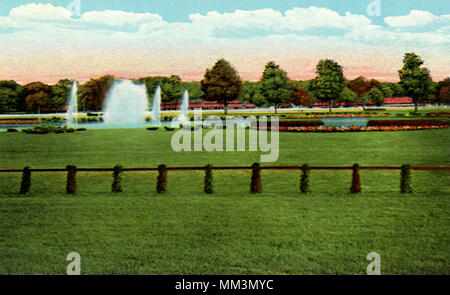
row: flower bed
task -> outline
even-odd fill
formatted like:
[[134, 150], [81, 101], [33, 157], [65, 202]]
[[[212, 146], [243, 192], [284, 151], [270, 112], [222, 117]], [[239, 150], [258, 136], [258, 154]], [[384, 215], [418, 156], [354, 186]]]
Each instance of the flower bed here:
[[[353, 132], [363, 132], [386, 131], [402, 131], [421, 130], [438, 129], [447, 128], [450, 126], [399, 126], [401, 127], [393, 126], [384, 126], [362, 127], [357, 126], [347, 127], [315, 127], [311, 126], [309, 127], [280, 127], [279, 130], [281, 132], [302, 132], [306, 133], [310, 132], [319, 133], [330, 133]], [[261, 127], [257, 130], [264, 130], [275, 131], [275, 128], [261, 128]], [[252, 127], [253, 130], [257, 128]]]
[[443, 112], [439, 113], [431, 112], [433, 113], [429, 113], [424, 116], [429, 117], [449, 117], [450, 115], [450, 113], [447, 113]]
[[[323, 122], [320, 120], [316, 120], [314, 121], [279, 121], [279, 127], [317, 127], [323, 125]], [[258, 129], [263, 128], [258, 126], [259, 121], [252, 121], [251, 124], [251, 128], [254, 129]], [[267, 127], [271, 128], [271, 121], [267, 121]]]
[[41, 121], [37, 120], [0, 120], [0, 124], [10, 125], [15, 124], [41, 124]]
[[371, 120], [367, 123], [367, 127], [388, 126], [394, 126], [398, 127], [409, 126], [444, 126], [448, 127], [449, 125], [449, 121], [439, 120]]
[[377, 117], [388, 117], [391, 115], [387, 114], [342, 114], [328, 115], [324, 114], [322, 115], [318, 114], [316, 115], [294, 115], [286, 116], [287, 119], [299, 119], [320, 118], [358, 118]]

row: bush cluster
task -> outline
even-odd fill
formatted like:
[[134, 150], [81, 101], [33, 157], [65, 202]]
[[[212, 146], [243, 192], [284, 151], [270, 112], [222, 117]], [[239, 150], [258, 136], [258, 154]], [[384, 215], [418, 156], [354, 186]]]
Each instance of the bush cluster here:
[[101, 122], [104, 120], [100, 117], [81, 117], [77, 120], [80, 122]]
[[123, 167], [120, 165], [116, 165], [113, 169], [113, 175], [112, 192], [114, 193], [118, 193], [123, 191], [122, 188], [122, 177]]
[[206, 194], [212, 194], [213, 192], [213, 179], [212, 166], [207, 164], [205, 172], [204, 186], [204, 190]]
[[57, 134], [66, 133], [74, 133], [75, 129], [70, 127], [66, 127], [48, 126], [35, 126], [35, 127], [27, 129], [23, 129], [22, 132], [29, 134], [46, 134], [53, 133]]
[[31, 185], [31, 174], [30, 167], [26, 166], [23, 170], [22, 178], [21, 183], [20, 194], [24, 194], [28, 193]]
[[350, 191], [352, 193], [360, 193], [361, 191], [361, 182], [359, 172], [359, 165], [354, 163], [352, 171], [352, 181]]
[[167, 170], [166, 166], [162, 164], [158, 166], [157, 186], [157, 193], [160, 194], [166, 192], [167, 188]]
[[403, 164], [401, 168], [401, 178], [400, 187], [401, 193], [410, 193], [412, 192], [411, 183], [411, 166], [407, 164]]
[[252, 168], [252, 172], [251, 183], [250, 192], [253, 193], [261, 193], [262, 189], [261, 178], [261, 171], [260, 164], [256, 163], [254, 163], [251, 168]]
[[310, 192], [309, 181], [309, 176], [310, 172], [309, 165], [305, 164], [301, 166], [301, 173], [300, 186], [300, 190], [302, 193], [306, 193]]
[[76, 166], [70, 165], [66, 167], [67, 172], [68, 170], [67, 179], [66, 190], [67, 194], [75, 194], [77, 189], [76, 178], [76, 174], [77, 170]]

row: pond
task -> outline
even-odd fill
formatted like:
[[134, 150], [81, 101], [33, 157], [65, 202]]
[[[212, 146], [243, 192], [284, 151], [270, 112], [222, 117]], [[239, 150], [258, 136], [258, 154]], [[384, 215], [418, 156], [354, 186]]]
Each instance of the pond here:
[[364, 117], [355, 117], [351, 118], [320, 118], [323, 122], [325, 127], [349, 127], [353, 126], [366, 127], [367, 123], [370, 118]]

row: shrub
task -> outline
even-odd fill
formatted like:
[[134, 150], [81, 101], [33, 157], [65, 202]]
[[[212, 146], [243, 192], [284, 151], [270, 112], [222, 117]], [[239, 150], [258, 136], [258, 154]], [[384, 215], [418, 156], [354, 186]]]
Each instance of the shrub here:
[[409, 112], [409, 115], [415, 117], [420, 117], [421, 115], [421, 113], [417, 112]]
[[164, 125], [164, 129], [167, 131], [174, 131], [176, 128], [165, 126]]
[[20, 194], [24, 194], [28, 193], [31, 185], [31, 174], [30, 167], [26, 166], [23, 170], [22, 178], [21, 183]]
[[352, 182], [350, 190], [351, 193], [360, 193], [361, 191], [361, 184], [359, 172], [359, 166], [358, 164], [354, 164], [352, 170], [353, 170], [352, 177]]
[[88, 129], [84, 128], [80, 127], [82, 128], [77, 128], [74, 130], [79, 131], [85, 131]]
[[8, 128], [6, 131], [10, 133], [14, 133], [19, 131], [18, 130], [13, 128]]
[[123, 167], [120, 165], [116, 165], [113, 169], [113, 175], [112, 192], [114, 193], [118, 193], [123, 191], [122, 188], [122, 177]]
[[67, 181], [66, 190], [67, 194], [75, 194], [77, 189], [76, 180], [76, 174], [77, 170], [76, 166], [72, 166], [70, 165], [66, 167], [66, 169], [68, 172], [67, 177]]
[[261, 179], [261, 171], [260, 164], [256, 163], [254, 163], [251, 168], [252, 168], [251, 187], [250, 189], [251, 193], [261, 193], [262, 188]]
[[309, 176], [310, 172], [309, 165], [305, 164], [303, 166], [302, 164], [301, 172], [300, 189], [302, 193], [306, 193], [310, 192], [309, 181]]
[[75, 129], [68, 127], [47, 126], [46, 126], [36, 126], [30, 129], [23, 129], [22, 132], [29, 134], [45, 134], [54, 133], [58, 134], [65, 133], [74, 133]]
[[401, 193], [410, 193], [412, 192], [411, 183], [411, 166], [407, 164], [403, 164], [401, 168], [401, 178], [400, 187]]
[[213, 184], [212, 186], [213, 179], [212, 166], [207, 164], [205, 172], [204, 185], [204, 190], [206, 194], [212, 194], [213, 192]]
[[160, 194], [166, 192], [167, 188], [167, 170], [166, 166], [162, 164], [158, 166], [158, 170], [157, 185], [157, 193]]
[[160, 127], [147, 127], [146, 129], [151, 131], [156, 130], [160, 129], [158, 128]]

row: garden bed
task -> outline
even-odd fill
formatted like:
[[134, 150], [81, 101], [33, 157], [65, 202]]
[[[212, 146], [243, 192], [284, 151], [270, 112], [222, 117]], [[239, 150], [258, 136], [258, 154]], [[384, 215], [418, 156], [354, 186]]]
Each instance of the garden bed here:
[[449, 126], [403, 126], [399, 127], [395, 126], [381, 126], [365, 127], [353, 126], [351, 127], [281, 127], [279, 131], [292, 132], [314, 132], [318, 133], [355, 132], [359, 132], [392, 131], [405, 131], [420, 130], [437, 129], [446, 128]]
[[448, 127], [449, 126], [449, 122], [444, 120], [429, 120], [424, 119], [420, 120], [370, 120], [367, 124], [368, 127], [381, 126], [395, 126], [399, 127], [406, 126], [444, 126]]
[[314, 115], [294, 115], [286, 116], [287, 119], [300, 119], [321, 118], [361, 118], [380, 117], [388, 117], [391, 115], [389, 114], [345, 114], [325, 115], [316, 114]]
[[41, 121], [39, 120], [0, 120], [0, 124], [8, 125], [12, 125], [29, 124], [41, 124]]

